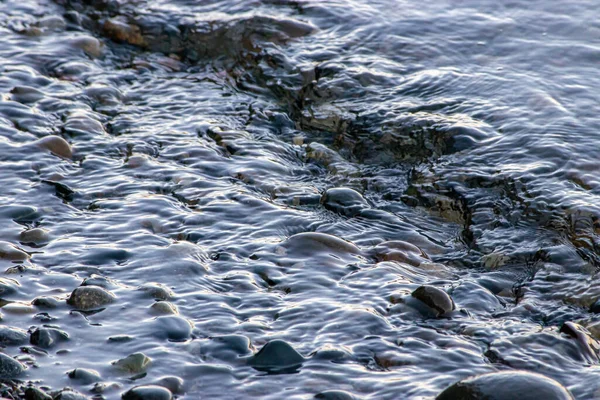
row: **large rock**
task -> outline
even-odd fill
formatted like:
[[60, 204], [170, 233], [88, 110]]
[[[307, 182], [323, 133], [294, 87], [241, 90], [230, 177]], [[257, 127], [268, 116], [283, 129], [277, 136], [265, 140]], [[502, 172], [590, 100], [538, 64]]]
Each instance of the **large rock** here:
[[26, 369], [25, 366], [18, 361], [7, 355], [0, 352], [0, 379], [12, 379], [18, 377]]
[[75, 289], [67, 301], [68, 304], [80, 310], [91, 310], [103, 307], [113, 302], [116, 297], [110, 292], [100, 287], [94, 286], [82, 286]]
[[539, 374], [522, 371], [502, 371], [466, 378], [450, 386], [437, 396], [435, 400], [511, 400], [515, 399], [524, 400], [538, 400], [542, 399], [563, 400], [574, 400], [569, 391], [559, 383], [551, 379]]

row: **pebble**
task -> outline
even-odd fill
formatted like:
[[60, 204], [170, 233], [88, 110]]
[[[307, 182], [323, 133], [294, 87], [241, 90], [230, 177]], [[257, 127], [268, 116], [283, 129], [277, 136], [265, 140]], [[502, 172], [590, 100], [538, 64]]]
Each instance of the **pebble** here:
[[53, 400], [90, 400], [86, 396], [69, 388], [64, 388], [66, 389], [61, 390], [57, 395], [53, 397]]
[[358, 215], [362, 209], [369, 208], [369, 205], [362, 195], [353, 189], [341, 187], [343, 188], [336, 188], [328, 189], [323, 195], [321, 199], [321, 203], [328, 210], [350, 217]]
[[26, 368], [18, 361], [7, 355], [3, 353], [0, 353], [0, 379], [12, 379], [18, 377]]
[[158, 315], [174, 315], [178, 314], [178, 310], [176, 306], [173, 304], [169, 302], [165, 301], [160, 301], [156, 302], [150, 306], [151, 312]]
[[39, 308], [53, 309], [58, 307], [59, 306], [59, 302], [56, 298], [52, 297], [45, 296], [42, 296], [35, 298], [32, 302], [33, 305]]
[[101, 375], [96, 371], [91, 369], [79, 368], [75, 369], [67, 372], [70, 379], [78, 381], [85, 385], [95, 383], [101, 381]]
[[10, 91], [12, 100], [22, 103], [33, 103], [39, 101], [45, 97], [44, 93], [32, 87], [26, 86], [16, 86]]
[[93, 37], [89, 36], [81, 36], [71, 40], [70, 43], [71, 46], [82, 50], [91, 58], [98, 58], [102, 56], [104, 49], [104, 45], [97, 39]]
[[183, 341], [189, 339], [191, 335], [193, 326], [188, 320], [179, 316], [163, 316], [161, 317], [157, 317], [154, 321], [154, 326], [152, 330], [156, 336], [162, 339], [167, 339], [171, 341]]
[[418, 266], [422, 263], [429, 260], [429, 257], [418, 247], [410, 243], [402, 241], [386, 241], [375, 246], [373, 250], [378, 261], [393, 261], [405, 263], [415, 266]]
[[54, 328], [42, 327], [36, 329], [31, 335], [30, 339], [30, 343], [39, 347], [47, 349], [54, 347], [58, 343], [69, 339], [69, 335], [65, 332], [61, 330]]
[[67, 302], [70, 305], [81, 310], [92, 310], [112, 303], [116, 297], [110, 292], [98, 286], [80, 286], [73, 291]]
[[168, 300], [175, 295], [173, 292], [164, 286], [159, 284], [153, 283], [148, 283], [140, 286], [139, 290], [146, 292], [148, 295], [156, 300]]
[[67, 159], [72, 159], [72, 149], [69, 143], [61, 137], [54, 135], [50, 135], [42, 138], [33, 143], [38, 147], [49, 151], [55, 155]]
[[0, 346], [17, 346], [25, 344], [28, 340], [28, 336], [27, 332], [21, 329], [16, 328], [7, 326], [0, 326]]
[[302, 233], [296, 234], [288, 238], [284, 245], [292, 252], [299, 255], [312, 255], [319, 251], [331, 251], [355, 254], [361, 254], [360, 249], [353, 244], [335, 236], [323, 233], [313, 232], [306, 232]]
[[21, 262], [29, 259], [29, 254], [13, 245], [7, 242], [0, 241], [0, 260], [17, 261]]
[[413, 291], [411, 295], [415, 298], [426, 304], [430, 308], [439, 316], [442, 316], [449, 313], [455, 309], [455, 305], [451, 297], [444, 291], [435, 287], [424, 285]]
[[26, 388], [24, 392], [25, 394], [25, 400], [52, 400], [52, 397], [40, 389], [32, 386]]
[[174, 394], [182, 392], [184, 382], [183, 379], [176, 376], [163, 376], [151, 384], [169, 389], [167, 390]]
[[153, 385], [144, 385], [135, 387], [126, 392], [122, 396], [122, 400], [171, 400], [173, 397], [171, 391], [161, 386]]
[[32, 314], [36, 312], [35, 308], [29, 304], [22, 303], [16, 302], [12, 302], [2, 307], [2, 310], [7, 313], [14, 314], [24, 315], [25, 314]]
[[151, 359], [144, 354], [137, 352], [139, 353], [134, 353], [122, 359], [113, 362], [112, 365], [123, 371], [135, 374], [142, 372], [151, 364]]
[[250, 358], [248, 364], [257, 370], [267, 372], [289, 372], [296, 371], [302, 364], [305, 360], [303, 356], [298, 353], [290, 344], [282, 340], [273, 340], [264, 345], [260, 351]]
[[25, 231], [21, 232], [19, 236], [19, 241], [22, 243], [40, 245], [48, 243], [50, 240], [50, 235], [48, 231], [42, 228], [35, 228]]
[[467, 378], [455, 383], [446, 389], [436, 397], [436, 400], [454, 400], [458, 399], [473, 400], [511, 400], [515, 399], [524, 400], [537, 400], [541, 399], [564, 400], [573, 400], [572, 396], [567, 389], [557, 382], [540, 374], [523, 371], [502, 371]]
[[347, 392], [343, 391], [333, 390], [328, 390], [330, 391], [325, 391], [318, 394], [314, 396], [315, 399], [328, 400], [354, 400], [357, 398], [356, 397]]

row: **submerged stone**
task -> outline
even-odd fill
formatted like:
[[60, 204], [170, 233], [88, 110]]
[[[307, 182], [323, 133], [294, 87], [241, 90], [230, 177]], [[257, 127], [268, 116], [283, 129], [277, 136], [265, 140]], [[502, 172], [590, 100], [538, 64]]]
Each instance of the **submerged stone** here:
[[61, 137], [54, 135], [50, 135], [37, 140], [34, 144], [38, 147], [47, 150], [56, 155], [63, 158], [70, 159], [72, 158], [72, 151], [71, 147], [68, 142]]
[[20, 249], [13, 245], [7, 242], [0, 241], [0, 260], [15, 261], [24, 261], [29, 259], [29, 254]]
[[373, 250], [375, 258], [379, 261], [394, 261], [406, 263], [414, 266], [418, 266], [422, 263], [428, 261], [429, 257], [418, 247], [410, 243], [402, 241], [386, 241], [375, 246]]
[[573, 400], [572, 396], [568, 390], [556, 381], [539, 374], [523, 371], [502, 371], [466, 378], [450, 386], [437, 396], [435, 400], [511, 400], [515, 399], [524, 400], [537, 400], [541, 399], [564, 400]]
[[321, 199], [321, 203], [326, 208], [331, 211], [350, 217], [358, 215], [362, 209], [370, 207], [369, 205], [360, 193], [352, 189], [343, 187], [341, 188], [336, 188], [328, 189], [323, 195]]
[[435, 312], [439, 316], [449, 313], [455, 309], [454, 303], [451, 297], [444, 291], [432, 286], [424, 285], [413, 291], [411, 295], [425, 304]]
[[134, 353], [122, 359], [113, 362], [112, 365], [123, 371], [135, 374], [142, 372], [151, 364], [151, 359], [144, 354], [137, 352], [139, 353]]
[[90, 369], [81, 368], [77, 368], [72, 370], [67, 373], [70, 379], [78, 381], [85, 385], [95, 383], [101, 381], [101, 376], [97, 371]]
[[600, 350], [600, 343], [591, 337], [589, 331], [580, 325], [569, 321], [562, 324], [560, 332], [568, 335], [577, 341], [583, 353], [593, 362], [597, 362], [599, 358], [598, 354]]
[[159, 301], [157, 302], [156, 302], [150, 306], [151, 310], [152, 313], [156, 315], [174, 315], [178, 314], [178, 310], [176, 306], [173, 304], [169, 302], [165, 301]]
[[347, 392], [343, 391], [335, 390], [329, 390], [320, 393], [314, 396], [315, 399], [328, 400], [356, 400], [356, 397]]
[[32, 302], [33, 305], [40, 308], [53, 309], [58, 307], [59, 306], [59, 302], [56, 298], [52, 297], [44, 296], [39, 296], [41, 297], [36, 297]]
[[65, 332], [58, 329], [52, 328], [42, 327], [36, 329], [31, 335], [30, 340], [31, 344], [44, 348], [48, 349], [54, 346], [58, 343], [69, 339], [69, 335]]
[[25, 231], [21, 232], [19, 236], [19, 241], [23, 243], [32, 243], [38, 245], [44, 244], [50, 241], [50, 236], [48, 231], [44, 229], [40, 228], [35, 228]]
[[139, 289], [140, 290], [148, 294], [148, 295], [156, 300], [168, 300], [175, 295], [171, 290], [167, 288], [162, 285], [154, 283], [148, 283], [140, 286]]
[[53, 400], [88, 400], [88, 397], [80, 393], [69, 388], [65, 388], [58, 393], [58, 395], [54, 396]]
[[322, 251], [340, 253], [361, 254], [360, 249], [351, 243], [335, 236], [323, 233], [313, 232], [304, 232], [290, 236], [283, 245], [291, 252], [298, 255], [313, 255], [318, 252]]
[[248, 364], [257, 370], [272, 373], [283, 373], [296, 371], [302, 364], [305, 360], [303, 356], [298, 353], [293, 347], [283, 340], [273, 340], [264, 345], [262, 349], [252, 357], [248, 362]]
[[191, 335], [193, 326], [187, 319], [179, 316], [165, 316], [161, 317], [157, 317], [154, 322], [153, 332], [156, 337], [173, 341], [183, 341], [189, 339]]
[[122, 400], [171, 400], [173, 397], [171, 391], [164, 387], [155, 385], [144, 385], [135, 387], [126, 392], [122, 396]]
[[176, 376], [163, 376], [151, 384], [153, 385], [160, 386], [165, 388], [169, 390], [169, 391], [174, 394], [182, 392], [184, 382], [183, 379]]
[[3, 353], [0, 353], [0, 379], [12, 379], [18, 377], [26, 369], [25, 366], [18, 361], [11, 357]]
[[109, 304], [113, 302], [116, 297], [110, 292], [100, 287], [94, 286], [82, 286], [75, 289], [67, 301], [68, 304], [80, 310], [89, 310], [96, 309]]

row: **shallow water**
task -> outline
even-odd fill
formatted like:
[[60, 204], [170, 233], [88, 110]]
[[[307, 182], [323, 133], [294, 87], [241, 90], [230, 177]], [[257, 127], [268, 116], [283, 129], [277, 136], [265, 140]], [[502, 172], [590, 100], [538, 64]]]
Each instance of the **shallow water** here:
[[[20, 360], [28, 370], [2, 388], [2, 395], [18, 398], [21, 388], [33, 385], [55, 394], [66, 386], [93, 398], [117, 399], [128, 389], [174, 375], [185, 381], [176, 398], [225, 398], [308, 399], [326, 390], [341, 390], [363, 399], [432, 398], [458, 379], [497, 370], [528, 370], [557, 380], [581, 400], [600, 395], [597, 343], [600, 318], [589, 309], [598, 297], [600, 182], [598, 178], [600, 26], [593, 1], [568, 2], [417, 1], [187, 1], [127, 2], [63, 0], [57, 1], [0, 1], [0, 268], [1, 325], [26, 332], [26, 339], [1, 343], [3, 352]], [[258, 350], [272, 340], [283, 339], [305, 358], [301, 363], [280, 369], [257, 367]], [[116, 296], [111, 302], [85, 311], [66, 301], [85, 278]], [[439, 317], [410, 294], [424, 283], [446, 290], [457, 309]], [[139, 351], [152, 361], [139, 371], [122, 370], [112, 363]], [[38, 343], [34, 331], [46, 324], [63, 332], [51, 343]], [[98, 371], [100, 383], [74, 379], [66, 374], [77, 367]], [[581, 336], [559, 332], [566, 321], [588, 327]], [[52, 134], [67, 139], [73, 154], [62, 143], [37, 141]]]

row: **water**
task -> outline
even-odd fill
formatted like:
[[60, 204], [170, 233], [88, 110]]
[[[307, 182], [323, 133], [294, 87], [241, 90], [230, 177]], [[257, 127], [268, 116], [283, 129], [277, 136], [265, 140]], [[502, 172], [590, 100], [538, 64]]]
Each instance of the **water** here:
[[[597, 279], [600, 205], [597, 155], [600, 94], [600, 26], [593, 1], [504, 2], [324, 1], [96, 2], [0, 1], [0, 198], [2, 326], [20, 329], [25, 338], [3, 343], [3, 352], [20, 360], [28, 370], [2, 387], [3, 396], [16, 398], [30, 385], [55, 394], [67, 386], [89, 397], [115, 399], [134, 386], [155, 383], [165, 375], [184, 379], [177, 398], [310, 398], [327, 390], [340, 390], [362, 399], [432, 398], [457, 380], [489, 371], [524, 370], [540, 373], [565, 385], [578, 400], [598, 396], [600, 319], [589, 309], [600, 295]], [[279, 369], [257, 367], [255, 354], [267, 343], [281, 338], [305, 359]], [[409, 294], [424, 283], [444, 290], [451, 295], [457, 309], [438, 318]], [[85, 279], [114, 293], [114, 301], [82, 311], [65, 301]], [[140, 351], [153, 361], [137, 371], [123, 371], [111, 363]], [[35, 140], [50, 135], [62, 136], [74, 149], [60, 157]], [[54, 343], [30, 343], [32, 332], [46, 324], [63, 332]], [[95, 369], [101, 382], [70, 378], [66, 373], [76, 368]], [[562, 326], [566, 321], [588, 327], [580, 336]]]

